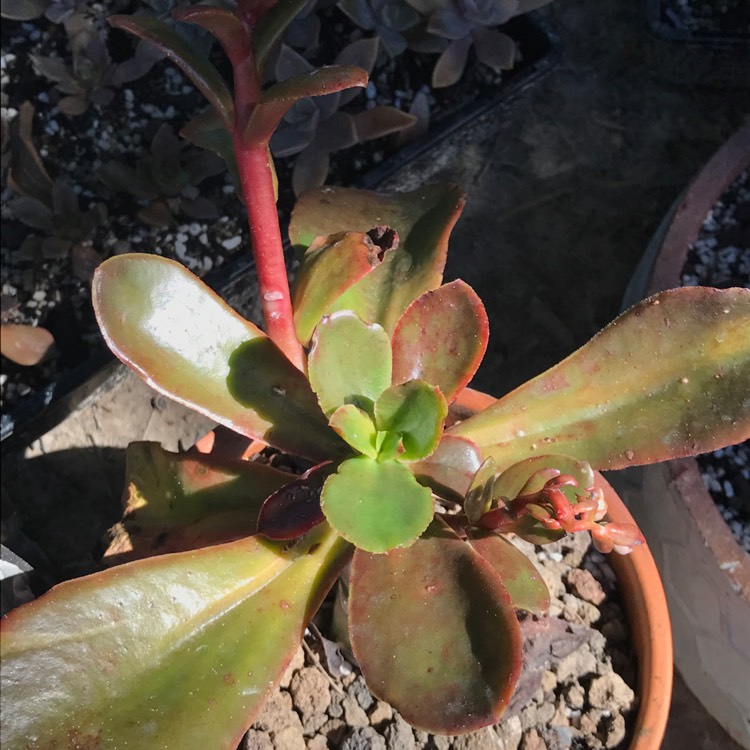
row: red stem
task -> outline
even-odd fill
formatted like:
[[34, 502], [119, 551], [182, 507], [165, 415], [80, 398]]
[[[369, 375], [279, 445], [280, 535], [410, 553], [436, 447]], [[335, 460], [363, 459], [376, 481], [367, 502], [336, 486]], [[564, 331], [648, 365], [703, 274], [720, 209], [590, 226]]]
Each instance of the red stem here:
[[305, 370], [305, 357], [302, 347], [297, 338], [293, 318], [293, 310], [285, 263], [267, 144], [243, 143], [242, 136], [235, 134], [234, 145], [246, 205], [263, 311], [268, 336], [300, 370]]

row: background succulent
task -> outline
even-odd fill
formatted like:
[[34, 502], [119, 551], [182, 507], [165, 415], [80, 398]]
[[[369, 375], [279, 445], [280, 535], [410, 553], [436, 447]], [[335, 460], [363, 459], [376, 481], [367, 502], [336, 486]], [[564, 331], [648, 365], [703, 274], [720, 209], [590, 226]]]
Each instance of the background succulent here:
[[409, 47], [417, 51], [441, 53], [433, 71], [432, 84], [435, 88], [453, 85], [461, 78], [472, 46], [478, 59], [497, 73], [512, 68], [516, 60], [517, 52], [514, 40], [496, 28], [516, 16], [547, 4], [550, 0], [406, 0], [412, 8], [424, 18], [424, 23], [410, 34]]
[[422, 19], [419, 11], [402, 0], [339, 0], [337, 7], [342, 11], [358, 26], [364, 30], [374, 32], [380, 40], [386, 52], [393, 57], [403, 53], [407, 47], [407, 40], [403, 33], [417, 26]]
[[149, 203], [137, 213], [140, 219], [151, 225], [162, 226], [172, 223], [175, 213], [182, 213], [194, 219], [211, 219], [219, 217], [215, 203], [199, 195], [196, 186], [207, 178], [221, 173], [226, 168], [221, 159], [210, 151], [194, 149], [177, 137], [165, 122], [158, 129], [151, 142], [148, 154], [136, 161], [134, 168], [121, 161], [114, 160], [103, 164], [97, 172], [99, 179], [112, 190], [128, 193]]
[[54, 82], [58, 91], [65, 95], [58, 103], [59, 110], [70, 117], [82, 114], [93, 104], [106, 106], [114, 96], [113, 88], [142, 77], [161, 56], [148, 45], [138, 43], [133, 57], [121, 63], [114, 63], [107, 48], [107, 30], [98, 28], [93, 20], [76, 13], [65, 22], [72, 60], [70, 64], [61, 58], [49, 56], [31, 55], [34, 72]]
[[[324, 183], [328, 172], [331, 153], [371, 140], [404, 130], [415, 122], [415, 117], [390, 106], [377, 106], [354, 113], [344, 112], [340, 108], [352, 101], [358, 92], [349, 90], [312, 98], [307, 97], [300, 100], [287, 112], [270, 142], [272, 153], [276, 158], [297, 155], [293, 170], [292, 184], [295, 194]], [[373, 67], [378, 53], [378, 38], [360, 40], [349, 45], [336, 58], [336, 65], [356, 65], [370, 73]], [[275, 66], [276, 78], [281, 81], [310, 72], [314, 67], [287, 45], [283, 45]]]

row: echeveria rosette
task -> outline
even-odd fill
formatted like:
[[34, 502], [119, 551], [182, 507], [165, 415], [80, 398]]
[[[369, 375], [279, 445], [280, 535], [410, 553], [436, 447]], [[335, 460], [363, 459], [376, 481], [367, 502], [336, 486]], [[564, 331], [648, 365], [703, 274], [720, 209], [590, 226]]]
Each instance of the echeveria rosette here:
[[408, 467], [399, 460], [416, 460], [427, 457], [438, 445], [447, 411], [447, 404], [439, 389], [419, 380], [390, 386], [392, 369], [391, 341], [381, 325], [364, 323], [351, 311], [342, 311], [324, 317], [315, 332], [308, 365], [310, 381], [332, 428], [360, 455], [342, 461], [336, 472], [325, 481], [320, 498], [323, 513], [336, 531], [359, 548], [378, 553], [413, 543], [426, 529], [433, 516], [432, 492], [418, 482]]

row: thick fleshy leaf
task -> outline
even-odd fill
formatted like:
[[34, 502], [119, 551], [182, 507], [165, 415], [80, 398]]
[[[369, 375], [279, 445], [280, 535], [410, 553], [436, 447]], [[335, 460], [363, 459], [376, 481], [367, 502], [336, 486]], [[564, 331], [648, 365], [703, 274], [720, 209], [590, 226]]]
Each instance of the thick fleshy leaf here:
[[366, 234], [357, 232], [347, 233], [316, 239], [305, 253], [295, 278], [293, 293], [294, 320], [298, 337], [303, 344], [308, 343], [316, 326], [339, 297], [351, 286], [382, 262], [381, 251]]
[[52, 334], [44, 327], [18, 324], [5, 324], [0, 327], [0, 354], [17, 364], [24, 366], [33, 366], [45, 359], [52, 349], [55, 343]]
[[541, 617], [549, 610], [550, 600], [549, 591], [540, 573], [526, 555], [506, 539], [496, 534], [468, 529], [468, 542], [495, 570], [501, 578], [504, 586], [508, 592], [514, 608], [527, 611]]
[[686, 287], [657, 294], [631, 308], [564, 361], [520, 387], [485, 410], [451, 429], [451, 433], [472, 438], [486, 455], [493, 455], [501, 469], [536, 453], [561, 453], [589, 462], [594, 469], [612, 469], [682, 457], [750, 439], [750, 290]]
[[416, 117], [391, 106], [380, 105], [353, 115], [353, 122], [358, 142], [365, 142], [399, 132], [416, 124]]
[[96, 315], [106, 341], [117, 356], [160, 392], [191, 407], [242, 434], [259, 439], [281, 449], [316, 459], [329, 459], [345, 447], [329, 428], [305, 377], [258, 328], [241, 317], [195, 276], [177, 262], [151, 255], [134, 254], [113, 257], [101, 264], [96, 272], [92, 289], [92, 299]]
[[234, 106], [232, 96], [226, 83], [215, 67], [204, 57], [191, 48], [188, 42], [164, 22], [144, 16], [136, 16], [114, 15], [109, 17], [108, 21], [112, 26], [122, 29], [156, 45], [166, 56], [181, 69], [217, 110], [225, 126], [229, 131], [234, 125]]
[[555, 454], [535, 456], [516, 463], [502, 472], [497, 478], [494, 484], [493, 497], [511, 500], [517, 497], [522, 491], [526, 494], [532, 494], [540, 491], [552, 476], [543, 474], [545, 470], [555, 470], [561, 474], [572, 476], [582, 491], [594, 487], [594, 473], [589, 463], [566, 456]]
[[143, 560], [60, 585], [41, 598], [14, 611], [2, 621], [3, 745], [8, 748], [25, 748], [33, 737], [38, 747], [170, 747], [235, 748], [298, 647], [305, 627], [348, 557], [348, 547], [323, 524], [289, 548], [256, 537], [224, 545]]
[[361, 456], [343, 461], [335, 475], [329, 478], [324, 486], [321, 501], [324, 514], [334, 530], [357, 547], [375, 553], [381, 553], [410, 544], [424, 532], [433, 517], [433, 503], [430, 490], [419, 485], [407, 466], [395, 461], [379, 462], [367, 456]]
[[436, 518], [429, 530], [410, 547], [375, 556], [357, 549], [353, 558], [349, 606], [351, 643], [369, 688], [380, 698], [392, 704], [408, 722], [419, 729], [442, 734], [456, 734], [472, 731], [496, 722], [507, 705], [521, 670], [521, 632], [510, 598], [493, 566]]
[[386, 256], [380, 266], [349, 289], [334, 306], [336, 310], [354, 310], [365, 322], [378, 322], [390, 333], [403, 312], [420, 295], [441, 285], [449, 235], [463, 208], [466, 195], [457, 187], [450, 184], [424, 187], [408, 193], [386, 195], [368, 191], [334, 187], [326, 187], [303, 194], [293, 212], [288, 232], [293, 244], [307, 249], [316, 237], [348, 231], [368, 232], [375, 227], [384, 226], [392, 228], [398, 233], [399, 245], [393, 252]]
[[377, 441], [377, 430], [371, 416], [353, 404], [346, 404], [336, 409], [329, 421], [330, 427], [334, 430], [353, 448], [360, 453], [374, 458], [378, 456]]
[[448, 412], [447, 402], [439, 389], [421, 380], [413, 380], [403, 384], [391, 386], [380, 395], [375, 404], [375, 419], [378, 430], [400, 436], [400, 453], [399, 458], [406, 461], [417, 460], [427, 457], [436, 449], [443, 431], [443, 424]]
[[380, 325], [363, 323], [354, 313], [343, 311], [324, 317], [314, 335], [308, 363], [309, 381], [326, 416], [330, 416], [337, 408], [345, 404], [353, 404], [372, 414], [374, 402], [391, 383], [391, 345], [387, 334]]
[[258, 462], [220, 459], [210, 456], [171, 453], [152, 442], [135, 442], [127, 446], [123, 521], [116, 527], [115, 536], [105, 555], [111, 563], [194, 549], [244, 538], [255, 533], [257, 520], [262, 504], [271, 493], [293, 480], [294, 476]]
[[467, 35], [462, 38], [450, 42], [449, 46], [442, 52], [433, 70], [432, 79], [432, 87], [437, 88], [448, 87], [458, 82], [463, 74], [473, 41], [471, 35]]
[[365, 87], [369, 78], [364, 70], [353, 66], [328, 66], [315, 69], [309, 73], [279, 82], [262, 92], [260, 101], [253, 111], [246, 126], [244, 136], [247, 142], [261, 142], [269, 139], [283, 117], [295, 102], [306, 97], [321, 96], [354, 87]]
[[268, 497], [262, 507], [258, 519], [258, 532], [270, 539], [279, 540], [295, 539], [305, 533], [324, 520], [319, 497], [326, 479], [336, 471], [337, 465], [331, 461], [309, 469], [300, 477], [282, 487]]
[[219, 8], [206, 5], [187, 6], [173, 10], [173, 16], [176, 20], [195, 24], [207, 30], [218, 40], [227, 55], [234, 65], [239, 65], [249, 58], [251, 48], [249, 34], [239, 17], [226, 8]]
[[490, 457], [483, 462], [472, 479], [464, 501], [464, 510], [470, 523], [475, 524], [484, 513], [490, 509], [493, 493], [497, 468], [494, 460]]
[[443, 434], [436, 450], [428, 457], [410, 464], [411, 469], [420, 482], [431, 487], [438, 495], [457, 501], [462, 501], [471, 483], [472, 479], [482, 462], [480, 450], [473, 442], [466, 438]]
[[480, 62], [490, 67], [494, 72], [499, 73], [504, 70], [512, 69], [518, 54], [515, 40], [506, 34], [495, 29], [485, 28], [474, 29], [473, 36], [475, 54]]
[[396, 384], [419, 378], [439, 387], [447, 400], [451, 402], [473, 377], [485, 354], [489, 337], [489, 323], [483, 304], [472, 288], [460, 279], [421, 295], [409, 306], [397, 323], [392, 336], [393, 362], [393, 382]]

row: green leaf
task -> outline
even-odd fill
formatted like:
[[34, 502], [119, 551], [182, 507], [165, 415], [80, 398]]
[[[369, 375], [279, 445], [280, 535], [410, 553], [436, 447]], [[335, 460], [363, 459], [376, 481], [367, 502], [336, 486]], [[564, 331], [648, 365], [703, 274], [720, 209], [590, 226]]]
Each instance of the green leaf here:
[[191, 407], [241, 434], [259, 439], [281, 449], [315, 459], [328, 459], [345, 447], [329, 428], [306, 379], [260, 330], [237, 314], [201, 281], [177, 262], [151, 255], [133, 254], [110, 258], [98, 267], [94, 277], [92, 299], [96, 316], [105, 339], [114, 353], [157, 390], [175, 400]]
[[393, 705], [409, 723], [419, 729], [440, 734], [460, 734], [497, 722], [510, 699], [521, 669], [521, 631], [508, 594], [493, 567], [437, 518], [425, 535], [408, 548], [390, 551], [387, 555], [372, 555], [357, 549], [353, 558], [349, 606], [351, 643], [370, 691]]
[[306, 97], [321, 96], [354, 87], [366, 87], [368, 79], [366, 72], [354, 66], [340, 66], [336, 65], [314, 69], [308, 73], [279, 82], [262, 92], [261, 99], [254, 109], [245, 128], [244, 137], [247, 142], [267, 142], [285, 114], [295, 102]]
[[451, 433], [472, 439], [503, 468], [536, 453], [561, 453], [589, 462], [594, 469], [613, 469], [682, 457], [750, 439], [750, 290], [687, 287], [657, 294], [628, 310], [570, 357], [512, 392], [485, 410], [451, 429]]
[[181, 69], [217, 110], [226, 128], [231, 131], [234, 125], [234, 107], [232, 95], [226, 83], [218, 71], [209, 61], [192, 50], [188, 42], [163, 21], [143, 16], [114, 15], [107, 18], [111, 26], [125, 30], [153, 44]]
[[264, 501], [271, 493], [295, 479], [292, 475], [258, 462], [235, 460], [223, 460], [208, 456], [172, 453], [151, 442], [134, 442], [127, 446], [123, 521], [118, 525], [114, 539], [106, 554], [108, 563], [118, 563], [150, 556], [194, 549], [250, 536], [256, 532], [256, 520]]
[[428, 457], [410, 464], [410, 468], [420, 482], [430, 487], [439, 495], [462, 503], [471, 482], [482, 461], [479, 449], [473, 442], [465, 438], [443, 434], [436, 450]]
[[294, 209], [289, 229], [289, 235], [293, 245], [307, 248], [315, 238], [347, 231], [367, 232], [376, 227], [390, 227], [398, 232], [399, 246], [384, 258], [383, 263], [343, 294], [335, 305], [334, 310], [353, 309], [365, 322], [378, 322], [390, 333], [407, 307], [424, 292], [437, 288], [441, 284], [449, 235], [463, 208], [466, 195], [454, 185], [424, 187], [409, 193], [387, 195], [368, 191], [334, 187], [325, 187], [303, 194]]
[[57, 586], [47, 595], [10, 613], [2, 622], [3, 746], [9, 750], [27, 748], [32, 738], [37, 747], [195, 747], [234, 750], [299, 645], [304, 629], [349, 556], [348, 547], [323, 523], [286, 551], [282, 545], [254, 538], [200, 550], [142, 560]]
[[541, 575], [528, 557], [505, 538], [493, 533], [470, 529], [467, 530], [468, 542], [494, 569], [501, 578], [504, 586], [508, 592], [514, 608], [524, 610], [538, 616], [546, 614], [549, 609], [550, 601], [549, 591]]
[[303, 344], [307, 344], [323, 315], [329, 312], [333, 304], [346, 290], [377, 267], [382, 260], [379, 250], [365, 233], [347, 232], [333, 236], [317, 238], [306, 251], [296, 275], [293, 294], [294, 319], [298, 337]]
[[497, 468], [493, 458], [487, 458], [478, 469], [472, 480], [463, 503], [465, 512], [468, 519], [472, 524], [476, 524], [480, 517], [490, 508], [493, 497], [493, 492]]
[[376, 445], [377, 431], [371, 417], [364, 411], [358, 408], [353, 404], [345, 404], [337, 409], [332, 415], [329, 421], [331, 428], [338, 434], [353, 448], [360, 453], [376, 459], [378, 453]]
[[488, 319], [481, 301], [470, 286], [458, 280], [421, 295], [407, 309], [396, 324], [392, 338], [393, 360], [393, 382], [397, 384], [414, 379], [420, 379], [439, 387], [448, 402], [452, 401], [474, 376], [485, 354], [489, 337]]
[[391, 345], [387, 334], [378, 324], [366, 325], [353, 313], [347, 311], [325, 316], [316, 330], [308, 362], [310, 384], [318, 397], [320, 406], [329, 418], [337, 408], [345, 404], [353, 404], [371, 414], [374, 402], [391, 383]]
[[398, 458], [406, 461], [422, 459], [429, 455], [436, 449], [443, 430], [443, 426], [448, 410], [447, 403], [440, 390], [421, 380], [413, 380], [401, 385], [391, 386], [380, 395], [375, 404], [375, 419], [378, 430], [400, 436], [403, 450]]
[[433, 516], [433, 504], [430, 491], [419, 484], [406, 466], [397, 462], [379, 462], [367, 456], [360, 456], [343, 462], [336, 474], [328, 479], [324, 487], [321, 500], [323, 511], [330, 524], [339, 534], [359, 548], [375, 553], [381, 553], [413, 543], [428, 526]]

